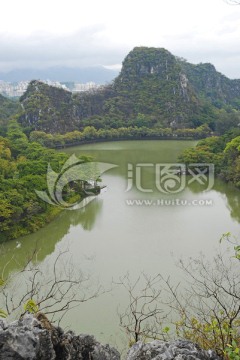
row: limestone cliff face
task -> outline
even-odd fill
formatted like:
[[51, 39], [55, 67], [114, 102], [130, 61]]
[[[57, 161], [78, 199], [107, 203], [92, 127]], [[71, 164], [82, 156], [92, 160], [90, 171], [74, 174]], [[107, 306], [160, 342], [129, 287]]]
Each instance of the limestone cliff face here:
[[64, 132], [73, 130], [76, 126], [76, 122], [73, 113], [72, 93], [59, 88], [53, 87], [39, 81], [32, 81], [29, 85], [27, 91], [21, 98], [21, 102], [24, 112], [20, 117], [20, 121], [24, 127], [29, 127], [38, 130], [42, 130], [48, 132]]
[[31, 82], [27, 91], [21, 99], [23, 112], [19, 120], [25, 127], [29, 127], [33, 130], [41, 130], [53, 133], [62, 133], [74, 130], [78, 130], [88, 125], [100, 127], [119, 127], [137, 124], [139, 117], [145, 119], [144, 126], [153, 127], [173, 127], [177, 128], [190, 127], [196, 127], [204, 123], [214, 123], [218, 118], [218, 113], [221, 109], [229, 111], [240, 111], [240, 80], [231, 80], [216, 71], [213, 65], [209, 64], [194, 65], [176, 57], [166, 50], [161, 48], [136, 47], [124, 59], [121, 72], [114, 82], [98, 90], [73, 95], [69, 92], [51, 87], [37, 81]]
[[168, 51], [162, 48], [156, 49], [158, 48], [136, 47], [129, 53], [123, 62], [121, 74], [117, 77], [117, 82], [131, 82], [130, 79], [135, 77], [137, 79], [142, 76], [157, 75], [159, 80], [168, 80], [176, 74], [171, 73], [174, 66], [178, 67], [177, 71], [181, 72], [181, 68], [177, 66], [177, 62], [174, 55], [173, 55]]
[[[62, 329], [54, 327], [47, 320], [47, 323], [38, 320], [32, 315], [27, 314], [20, 320], [9, 324], [4, 320], [0, 320], [0, 360], [96, 360], [120, 360], [120, 355], [118, 351], [108, 345], [103, 345], [96, 341], [93, 336], [85, 335], [76, 335], [71, 331], [64, 333]], [[221, 360], [212, 350], [207, 351], [200, 349], [197, 345], [187, 341], [180, 340], [167, 342], [157, 340], [150, 343], [145, 343], [139, 342], [132, 346], [127, 353], [126, 360]]]
[[128, 98], [129, 115], [141, 113], [149, 116], [156, 117], [160, 123], [165, 126], [169, 126], [173, 120], [180, 128], [184, 123], [185, 127], [193, 115], [197, 113], [200, 105], [199, 101], [190, 84], [188, 78], [175, 56], [165, 49], [148, 48], [144, 47], [138, 47], [129, 53], [123, 63], [122, 71], [115, 81], [114, 86], [118, 95], [124, 98]]
[[232, 80], [223, 75], [217, 71], [213, 65], [209, 63], [203, 64], [195, 65], [185, 62], [181, 62], [181, 66], [183, 70], [187, 75], [190, 82], [196, 93], [203, 96], [213, 103], [219, 106], [226, 104], [236, 106], [240, 99], [240, 80]]

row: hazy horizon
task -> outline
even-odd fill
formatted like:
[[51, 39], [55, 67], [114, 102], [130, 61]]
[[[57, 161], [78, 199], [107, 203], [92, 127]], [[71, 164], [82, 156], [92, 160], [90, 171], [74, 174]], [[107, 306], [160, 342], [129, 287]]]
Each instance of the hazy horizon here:
[[51, 67], [82, 67], [103, 66], [109, 68], [119, 68], [123, 59], [135, 46], [164, 47], [175, 55], [186, 58], [190, 63], [211, 62], [218, 71], [231, 78], [240, 78], [240, 69], [238, 65], [240, 58], [240, 6], [231, 6], [223, 0], [207, 0], [197, 1], [185, 0], [168, 2], [161, 0], [151, 0], [147, 3], [143, 2], [129, 2], [125, 0], [118, 2], [113, 2], [109, 0], [82, 2], [78, 0], [71, 0], [67, 2], [60, 0], [33, 2], [28, 0], [4, 2], [1, 7], [0, 42], [1, 51], [0, 56], [0, 73], [7, 72], [17, 69], [45, 69]]

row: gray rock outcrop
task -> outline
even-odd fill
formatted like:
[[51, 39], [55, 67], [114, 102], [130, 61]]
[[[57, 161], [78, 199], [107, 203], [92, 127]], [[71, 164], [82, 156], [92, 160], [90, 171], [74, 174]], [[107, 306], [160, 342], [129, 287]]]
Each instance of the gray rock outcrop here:
[[81, 335], [77, 336], [71, 331], [64, 333], [61, 328], [53, 327], [46, 318], [42, 317], [40, 322], [32, 315], [25, 315], [22, 319], [9, 324], [4, 320], [0, 320], [0, 360], [68, 360], [72, 359], [77, 360], [121, 360], [118, 351], [108, 345], [102, 345], [95, 340], [93, 336], [85, 335]]
[[189, 341], [179, 340], [167, 342], [157, 340], [145, 344], [140, 341], [133, 345], [128, 352], [126, 360], [182, 360], [220, 360], [216, 353], [211, 350], [207, 351], [200, 349], [198, 345], [193, 343]]
[[[15, 321], [9, 324], [4, 320], [0, 320], [0, 360], [120, 360], [120, 355], [118, 351], [108, 345], [103, 345], [96, 341], [93, 336], [87, 335], [80, 335], [76, 336], [72, 331], [64, 332], [61, 328], [53, 326], [48, 320], [45, 315], [40, 313], [36, 317], [29, 314], [25, 315], [21, 320]], [[126, 360], [220, 360], [216, 353], [210, 350], [208, 351], [200, 349], [197, 345], [189, 341], [179, 340], [168, 342], [156, 340], [145, 344], [140, 341], [131, 347], [127, 353]]]

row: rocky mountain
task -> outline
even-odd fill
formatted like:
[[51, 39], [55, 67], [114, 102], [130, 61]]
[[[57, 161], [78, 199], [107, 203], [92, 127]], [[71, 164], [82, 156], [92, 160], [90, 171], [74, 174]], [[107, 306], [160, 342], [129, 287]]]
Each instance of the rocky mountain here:
[[223, 75], [217, 71], [213, 65], [209, 63], [204, 64], [194, 65], [183, 61], [179, 61], [183, 70], [187, 75], [189, 81], [197, 94], [209, 100], [214, 105], [218, 107], [228, 104], [233, 106], [239, 108], [240, 102], [240, 80], [232, 80]]
[[24, 127], [30, 127], [36, 129], [40, 129], [47, 132], [65, 132], [73, 129], [77, 127], [77, 120], [74, 114], [74, 105], [72, 93], [63, 89], [50, 86], [39, 81], [32, 81], [24, 95], [21, 98], [21, 103], [24, 109], [24, 114], [20, 118]]
[[[121, 73], [116, 79], [114, 85], [115, 91], [122, 101], [125, 99], [125, 108], [122, 112], [129, 117], [141, 114], [151, 117], [160, 125], [167, 125], [176, 123], [179, 125], [187, 122], [196, 113], [196, 109], [199, 105], [199, 101], [190, 84], [186, 75], [182, 70], [181, 66], [174, 55], [165, 49], [145, 48], [139, 47], [130, 52], [124, 61]], [[115, 107], [120, 108], [120, 106]]]
[[173, 55], [167, 50], [160, 48], [137, 47], [132, 50], [124, 60], [121, 72], [111, 84], [97, 90], [76, 94], [51, 87], [36, 81], [31, 82], [27, 91], [21, 99], [24, 112], [19, 121], [25, 126], [29, 126], [34, 130], [42, 130], [53, 133], [57, 132], [62, 133], [82, 128], [87, 125], [91, 125], [97, 128], [102, 128], [126, 126], [169, 127], [175, 128], [196, 127], [206, 123], [214, 130], [220, 117], [227, 121], [231, 118], [237, 125], [240, 121], [239, 113], [240, 105], [240, 80], [231, 80], [220, 73], [210, 64], [193, 65]]

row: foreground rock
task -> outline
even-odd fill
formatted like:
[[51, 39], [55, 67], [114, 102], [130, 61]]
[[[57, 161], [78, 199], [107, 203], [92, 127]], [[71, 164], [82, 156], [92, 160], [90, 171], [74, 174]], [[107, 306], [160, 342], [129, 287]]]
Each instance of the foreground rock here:
[[[85, 335], [81, 335], [77, 336], [71, 331], [65, 333], [61, 328], [54, 327], [48, 320], [45, 315], [39, 313], [36, 318], [32, 315], [25, 315], [23, 319], [8, 324], [5, 320], [0, 320], [0, 360], [120, 360], [120, 355], [118, 351], [108, 345], [103, 345], [96, 341], [93, 336]], [[126, 360], [221, 360], [213, 351], [201, 350], [197, 345], [187, 341], [179, 340], [170, 342], [158, 341], [157, 340], [150, 343], [145, 344], [141, 342], [136, 343], [128, 352]]]
[[146, 344], [139, 342], [132, 346], [128, 352], [126, 360], [174, 360], [172, 359], [181, 360], [221, 360], [212, 350], [206, 351], [201, 349], [195, 344], [188, 341], [179, 340], [167, 342], [156, 340]]
[[77, 336], [71, 331], [64, 333], [62, 329], [53, 327], [43, 314], [37, 319], [31, 315], [25, 315], [23, 319], [9, 324], [5, 320], [0, 320], [0, 360], [72, 360], [121, 360], [118, 351], [108, 345], [102, 345], [95, 340], [94, 337], [87, 335], [81, 335]]

